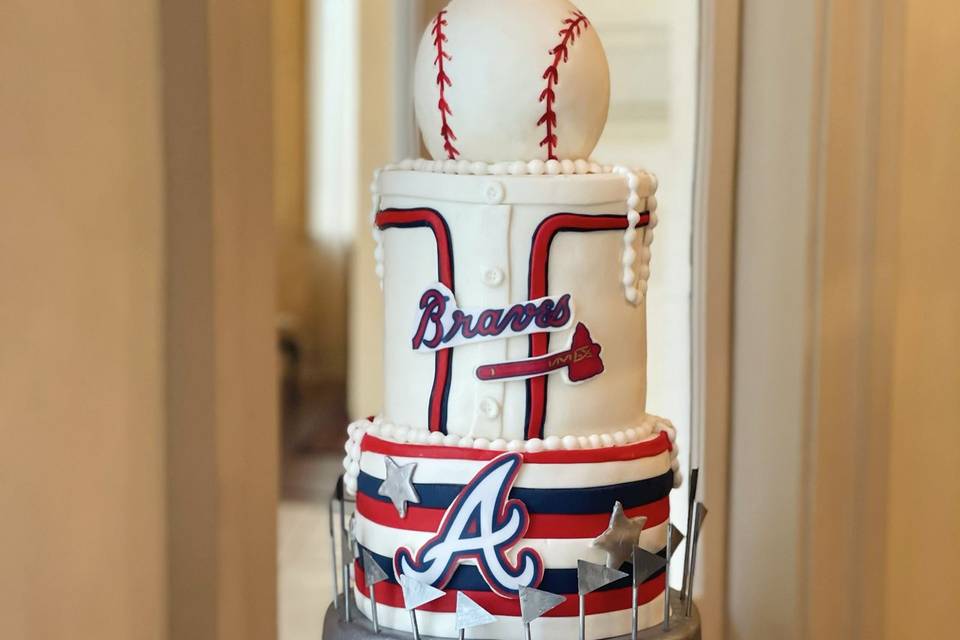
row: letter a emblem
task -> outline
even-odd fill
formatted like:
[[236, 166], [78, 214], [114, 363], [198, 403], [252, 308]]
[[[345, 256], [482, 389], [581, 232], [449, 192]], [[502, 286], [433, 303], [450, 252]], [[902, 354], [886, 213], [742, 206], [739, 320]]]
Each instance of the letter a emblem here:
[[537, 552], [529, 548], [520, 549], [513, 565], [507, 557], [507, 551], [518, 543], [529, 526], [530, 517], [523, 502], [507, 497], [520, 468], [522, 457], [519, 453], [508, 453], [497, 457], [483, 468], [461, 491], [444, 515], [436, 536], [424, 544], [414, 557], [411, 551], [403, 547], [397, 550], [394, 560], [396, 572], [441, 589], [446, 585], [461, 562], [468, 559], [476, 563], [484, 579], [493, 591], [504, 597], [517, 598], [520, 588], [539, 586], [544, 570], [543, 561]]

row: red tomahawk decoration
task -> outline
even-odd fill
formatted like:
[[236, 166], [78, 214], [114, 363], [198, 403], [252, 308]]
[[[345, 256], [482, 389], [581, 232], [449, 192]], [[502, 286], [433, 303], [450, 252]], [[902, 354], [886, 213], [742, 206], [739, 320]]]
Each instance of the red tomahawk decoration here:
[[604, 366], [600, 356], [601, 346], [593, 341], [587, 328], [583, 323], [578, 323], [572, 336], [570, 348], [535, 358], [507, 362], [482, 365], [476, 369], [476, 377], [483, 381], [523, 379], [546, 375], [559, 370], [565, 371], [565, 380], [573, 384], [585, 381], [603, 372]]

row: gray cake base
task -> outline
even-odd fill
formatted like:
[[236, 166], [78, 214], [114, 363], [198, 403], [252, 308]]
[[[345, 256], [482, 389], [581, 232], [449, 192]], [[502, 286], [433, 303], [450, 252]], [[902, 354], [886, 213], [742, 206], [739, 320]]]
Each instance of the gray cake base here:
[[[383, 628], [379, 634], [374, 633], [371, 622], [353, 605], [351, 596], [352, 615], [350, 624], [343, 621], [342, 610], [335, 609], [332, 603], [328, 607], [324, 620], [322, 640], [411, 640], [412, 633]], [[685, 617], [677, 613], [680, 609], [679, 591], [671, 590], [671, 605], [672, 611], [670, 629], [665, 631], [659, 626], [639, 631], [638, 640], [701, 640], [699, 612], [694, 604], [691, 617]], [[617, 637], [611, 640], [629, 640], [630, 635]], [[518, 640], [522, 637], [522, 630], [518, 625], [517, 634]], [[435, 640], [426, 636], [421, 636], [425, 640]], [[339, 601], [342, 609], [342, 595]]]

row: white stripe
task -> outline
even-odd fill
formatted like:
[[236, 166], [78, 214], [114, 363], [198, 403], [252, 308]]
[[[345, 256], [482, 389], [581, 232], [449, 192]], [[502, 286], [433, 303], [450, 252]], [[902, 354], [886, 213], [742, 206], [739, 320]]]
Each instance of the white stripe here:
[[[508, 551], [508, 557], [515, 562], [518, 551], [523, 548], [531, 548], [539, 553], [544, 562], [544, 566], [549, 569], [563, 569], [576, 568], [578, 559], [599, 563], [604, 563], [606, 559], [606, 552], [591, 545], [593, 538], [555, 539], [530, 538], [521, 540]], [[379, 555], [393, 558], [397, 549], [403, 545], [415, 553], [424, 544], [433, 537], [434, 533], [395, 529], [374, 523], [356, 512], [356, 534], [359, 544]], [[666, 544], [666, 535], [667, 521], [642, 531], [640, 538], [640, 546], [651, 552], [659, 552]], [[598, 535], [603, 531], [602, 527], [596, 534]]]
[[[671, 470], [671, 459], [669, 450], [656, 455], [633, 460], [590, 463], [551, 464], [535, 463], [522, 463], [514, 487], [534, 489], [581, 489], [627, 483], [657, 477]], [[434, 459], [391, 456], [399, 465], [417, 463], [413, 478], [414, 483], [466, 485], [489, 462], [458, 459]], [[360, 460], [360, 469], [371, 476], [380, 479], [385, 478], [384, 455], [364, 450]]]
[[[631, 613], [629, 609], [586, 616], [586, 639], [597, 640], [630, 634], [631, 624]], [[576, 616], [568, 617], [544, 617], [532, 622], [531, 629], [533, 638], [549, 638], [553, 640], [572, 640], [578, 637], [578, 625]], [[499, 616], [496, 622], [466, 631], [466, 638], [481, 638], [489, 640], [515, 640], [524, 636], [521, 618], [512, 616]], [[422, 635], [438, 637], [457, 637], [455, 614], [417, 611], [418, 627]], [[381, 625], [388, 628], [411, 632], [409, 614], [406, 610], [378, 604], [378, 620]], [[638, 627], [643, 629], [655, 626], [663, 622], [663, 593], [649, 602], [638, 607]], [[354, 587], [358, 607], [369, 619], [370, 613], [370, 602]]]

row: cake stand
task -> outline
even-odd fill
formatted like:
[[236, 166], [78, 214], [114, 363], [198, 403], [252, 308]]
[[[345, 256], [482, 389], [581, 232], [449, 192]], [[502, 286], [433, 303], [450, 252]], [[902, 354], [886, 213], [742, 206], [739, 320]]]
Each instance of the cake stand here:
[[[322, 640], [410, 640], [414, 637], [410, 632], [381, 628], [380, 634], [374, 633], [371, 622], [353, 605], [353, 597], [350, 598], [352, 610], [351, 622], [345, 622], [343, 618], [343, 595], [339, 599], [339, 609], [331, 603], [326, 611], [323, 628]], [[637, 640], [701, 640], [699, 612], [694, 604], [689, 618], [682, 615], [678, 591], [671, 590], [671, 616], [670, 627], [667, 631], [660, 626], [638, 631]], [[630, 640], [629, 634], [610, 640]], [[435, 640], [433, 637], [423, 635], [423, 640]], [[518, 640], [522, 637], [522, 632], [518, 627], [517, 634]]]

